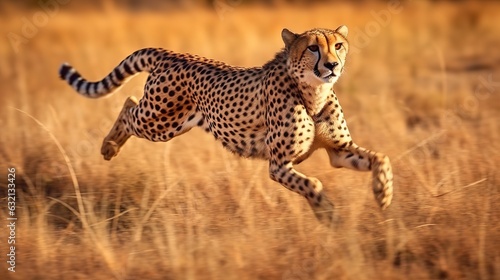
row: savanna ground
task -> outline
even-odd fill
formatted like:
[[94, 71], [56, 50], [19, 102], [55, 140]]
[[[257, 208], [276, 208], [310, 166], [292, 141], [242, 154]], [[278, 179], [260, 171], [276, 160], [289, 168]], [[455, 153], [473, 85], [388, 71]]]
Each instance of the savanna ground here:
[[[387, 3], [365, 4], [327, 3], [310, 7], [240, 5], [234, 0], [223, 10], [213, 7], [131, 11], [112, 4], [96, 9], [71, 2], [65, 4], [28, 38], [23, 35], [23, 17], [31, 21], [41, 7], [2, 6], [2, 40], [0, 44], [0, 151], [1, 205], [0, 217], [1, 279], [500, 279], [500, 179], [497, 169], [500, 156], [500, 52], [499, 3], [458, 4], [418, 2], [404, 3], [396, 11]], [[153, 143], [131, 138], [118, 157], [107, 163], [100, 157], [100, 144], [128, 95], [140, 96], [145, 77], [142, 73], [108, 99], [90, 100], [79, 96], [56, 76], [60, 62], [68, 61], [89, 79], [101, 79], [130, 52], [149, 45], [198, 54], [244, 67], [265, 64], [282, 46], [280, 33], [283, 26], [297, 32], [316, 27], [336, 28], [340, 24], [349, 25], [353, 50], [348, 57], [347, 68], [336, 87], [354, 139], [360, 145], [389, 154], [395, 173], [395, 196], [389, 209], [382, 212], [375, 203], [370, 186], [370, 174], [330, 168], [325, 151], [318, 151], [297, 169], [322, 180], [341, 221], [333, 231], [319, 225], [304, 199], [268, 179], [266, 162], [239, 158], [222, 149], [212, 136], [196, 129], [167, 143]], [[7, 171], [10, 166], [16, 168], [16, 273], [7, 271]], [[25, 38], [19, 45], [12, 44], [9, 31]]]

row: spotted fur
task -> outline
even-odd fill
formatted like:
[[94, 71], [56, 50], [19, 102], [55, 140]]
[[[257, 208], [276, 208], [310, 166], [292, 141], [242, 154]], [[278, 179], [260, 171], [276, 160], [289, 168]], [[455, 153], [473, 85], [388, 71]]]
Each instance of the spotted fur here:
[[333, 205], [325, 195], [320, 181], [296, 171], [293, 165], [305, 160], [315, 149], [326, 148], [332, 167], [344, 167], [361, 171], [372, 171], [375, 198], [383, 209], [390, 205], [393, 193], [391, 164], [387, 156], [357, 146], [352, 140], [339, 102], [332, 87], [343, 71], [349, 46], [347, 39], [347, 27], [341, 26], [335, 30], [315, 29], [297, 35], [285, 28], [281, 34], [286, 47], [262, 67], [242, 68], [193, 55], [152, 48], [138, 50], [126, 58], [105, 78], [97, 82], [88, 82], [71, 66], [63, 63], [59, 72], [61, 78], [69, 83], [79, 94], [92, 98], [97, 98], [109, 94], [123, 83], [125, 79], [139, 72], [149, 72], [142, 99], [128, 98], [112, 129], [104, 140], [101, 152], [107, 161], [116, 155], [131, 135], [153, 141], [167, 141], [198, 126], [209, 132], [229, 150], [244, 157], [268, 159], [270, 177], [287, 188], [305, 197], [319, 220], [330, 223], [332, 219]]

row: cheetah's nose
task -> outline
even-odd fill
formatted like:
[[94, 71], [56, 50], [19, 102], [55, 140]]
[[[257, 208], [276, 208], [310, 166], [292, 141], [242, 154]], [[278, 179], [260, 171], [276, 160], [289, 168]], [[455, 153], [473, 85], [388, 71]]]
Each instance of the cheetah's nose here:
[[333, 71], [333, 70], [338, 64], [338, 62], [326, 62], [324, 65], [326, 68], [332, 71]]

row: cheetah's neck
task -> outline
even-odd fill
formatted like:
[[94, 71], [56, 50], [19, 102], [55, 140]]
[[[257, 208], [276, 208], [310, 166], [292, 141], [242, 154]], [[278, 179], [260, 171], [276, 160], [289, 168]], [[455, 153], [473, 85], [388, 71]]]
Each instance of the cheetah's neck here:
[[299, 88], [301, 92], [303, 101], [306, 108], [310, 116], [314, 116], [318, 114], [325, 105], [327, 101], [328, 96], [332, 94], [333, 84], [322, 84], [318, 86], [314, 87], [304, 84], [299, 84]]

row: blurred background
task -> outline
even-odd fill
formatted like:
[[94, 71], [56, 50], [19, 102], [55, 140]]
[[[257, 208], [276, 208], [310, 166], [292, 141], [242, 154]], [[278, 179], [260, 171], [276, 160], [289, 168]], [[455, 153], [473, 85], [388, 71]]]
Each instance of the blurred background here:
[[[16, 273], [6, 270], [8, 230], [0, 229], [0, 279], [68, 279], [125, 279], [498, 279], [500, 275], [500, 193], [498, 167], [500, 144], [500, 25], [500, 4], [496, 1], [270, 1], [223, 0], [207, 1], [104, 1], [44, 0], [0, 2], [0, 124], [3, 129], [0, 135], [0, 220], [7, 224], [8, 168], [16, 168]], [[147, 74], [138, 75], [108, 99], [91, 100], [81, 97], [57, 77], [61, 62], [69, 62], [89, 80], [100, 80], [131, 52], [144, 47], [158, 47], [210, 57], [236, 66], [261, 66], [283, 47], [280, 32], [284, 27], [299, 33], [315, 27], [334, 29], [343, 24], [348, 26], [351, 49], [343, 76], [335, 87], [354, 139], [359, 145], [388, 154], [394, 164], [395, 192], [393, 203], [384, 213], [375, 204], [370, 186], [370, 174], [331, 168], [325, 152], [318, 151], [297, 169], [324, 182], [326, 192], [335, 204], [339, 223], [334, 231], [319, 225], [304, 199], [268, 179], [266, 162], [239, 158], [222, 149], [212, 136], [196, 129], [167, 143], [154, 143], [133, 137], [112, 162], [103, 161], [99, 148], [128, 95], [140, 98]]]

